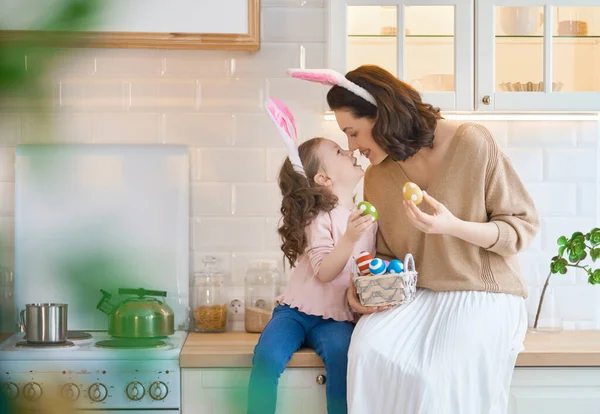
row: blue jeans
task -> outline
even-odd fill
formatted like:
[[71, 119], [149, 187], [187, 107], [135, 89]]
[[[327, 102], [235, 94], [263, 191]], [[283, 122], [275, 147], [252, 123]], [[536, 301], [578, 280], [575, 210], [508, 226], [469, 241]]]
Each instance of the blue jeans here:
[[272, 318], [263, 331], [255, 348], [248, 392], [248, 414], [275, 414], [279, 378], [294, 353], [303, 346], [314, 349], [324, 362], [327, 376], [326, 381], [326, 390], [328, 414], [347, 414], [346, 388], [348, 352], [351, 336], [354, 326], [351, 322], [342, 322], [307, 314], [286, 305], [279, 305], [274, 309]]

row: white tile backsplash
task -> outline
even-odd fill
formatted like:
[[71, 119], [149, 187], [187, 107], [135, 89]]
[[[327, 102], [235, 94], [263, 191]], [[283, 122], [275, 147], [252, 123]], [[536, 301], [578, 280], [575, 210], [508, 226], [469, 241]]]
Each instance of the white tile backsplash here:
[[96, 75], [103, 77], [132, 78], [159, 76], [162, 71], [162, 57], [158, 50], [138, 50], [134, 53], [127, 49], [104, 49], [97, 51], [95, 58], [95, 71]]
[[14, 215], [14, 206], [15, 186], [13, 182], [0, 182], [0, 216], [7, 216]]
[[544, 146], [544, 148], [553, 147], [575, 147], [577, 144], [577, 129], [569, 122], [558, 121], [552, 122], [517, 121], [509, 123], [508, 142], [511, 147], [525, 147], [527, 148]]
[[176, 78], [183, 77], [225, 77], [231, 74], [231, 52], [227, 51], [197, 51], [167, 50], [163, 55], [163, 75], [167, 77], [172, 77]]
[[9, 113], [5, 114], [0, 114], [0, 147], [5, 146], [13, 146], [19, 143], [21, 134], [21, 116], [18, 114], [14, 114]]
[[14, 217], [6, 216], [8, 217], [0, 217], [0, 248], [4, 249], [9, 248], [14, 248]]
[[532, 183], [528, 185], [528, 189], [537, 207], [540, 214], [544, 216], [554, 216], [575, 215], [577, 212], [577, 184], [573, 183], [566, 184], [560, 183]]
[[[323, 120], [327, 87], [294, 80], [285, 76], [284, 70], [290, 67], [321, 68], [327, 63], [325, 24], [326, 0], [262, 0], [262, 43], [259, 52], [113, 49], [63, 49], [50, 56], [51, 65], [44, 88], [49, 91], [43, 101], [51, 105], [44, 114], [29, 96], [16, 96], [0, 101], [0, 264], [12, 266], [14, 251], [14, 165], [16, 144], [37, 142], [120, 143], [175, 143], [188, 145], [191, 161], [190, 216], [190, 273], [202, 271], [204, 255], [214, 255], [230, 286], [230, 295], [243, 295], [244, 274], [251, 259], [275, 259], [283, 267], [278, 233], [280, 197], [276, 176], [286, 155], [285, 147], [263, 108], [265, 100], [271, 95], [283, 100], [293, 111], [301, 141], [314, 136], [324, 136], [346, 146], [346, 138], [335, 122]], [[600, 129], [598, 122], [482, 121], [508, 156], [538, 205], [542, 218], [542, 228], [528, 250], [519, 256], [524, 279], [533, 294], [544, 283], [551, 257], [557, 253], [556, 238], [598, 226], [598, 144]], [[580, 329], [600, 324], [600, 313], [592, 310], [600, 298], [600, 290], [588, 285], [583, 271], [571, 271], [566, 275], [555, 275], [552, 280], [564, 326]], [[29, 52], [15, 63], [24, 70], [34, 70], [46, 62], [48, 56]], [[13, 326], [4, 319], [0, 327]]]
[[191, 187], [191, 208], [193, 216], [216, 215], [221, 215], [226, 216], [232, 214], [232, 185], [228, 183], [193, 183]]
[[16, 151], [15, 147], [0, 147], [0, 182], [14, 182], [15, 178], [14, 172], [14, 166], [16, 155]]
[[119, 79], [99, 80], [88, 78], [84, 79], [65, 80], [60, 82], [59, 89], [59, 99], [60, 105], [63, 109], [80, 110], [120, 110], [125, 109], [128, 104], [129, 82]]
[[239, 149], [235, 148], [225, 149], [219, 149], [205, 148], [200, 150], [200, 168], [199, 179], [206, 182], [263, 182], [265, 179], [265, 151], [262, 149]]
[[543, 149], [531, 149], [509, 148], [504, 150], [505, 154], [509, 157], [513, 166], [519, 175], [522, 181], [527, 182], [541, 182], [544, 178], [543, 157]]
[[585, 216], [596, 217], [598, 209], [597, 194], [598, 183], [583, 183], [578, 185], [578, 214]]
[[598, 156], [596, 150], [582, 149], [554, 149], [545, 151], [545, 180], [566, 182], [571, 181], [579, 181], [596, 182], [598, 174], [597, 170]]
[[94, 113], [92, 120], [92, 135], [94, 143], [117, 143], [144, 144], [157, 143], [161, 142], [161, 115], [157, 113], [114, 113]]
[[259, 112], [263, 106], [265, 99], [266, 82], [261, 79], [252, 79], [248, 80], [236, 79], [221, 79], [209, 78], [200, 82], [200, 101], [201, 109], [210, 111], [219, 110], [224, 112], [233, 111], [238, 111], [249, 112], [247, 111]]
[[233, 115], [225, 113], [216, 113], [170, 112], [163, 115], [163, 134], [164, 142], [168, 143], [187, 144], [192, 146], [213, 147], [224, 147], [230, 145], [234, 138], [234, 134]]
[[23, 114], [22, 119], [22, 128], [21, 143], [26, 144], [43, 144], [60, 142], [61, 143], [90, 143], [92, 138], [91, 135], [91, 115], [88, 113], [54, 113], [41, 115], [38, 113], [34, 114]]
[[277, 183], [267, 183], [265, 184], [235, 184], [233, 190], [233, 213], [240, 216], [247, 215], [255, 215], [262, 216], [275, 215], [279, 214], [279, 207], [281, 203], [281, 193]]
[[206, 217], [193, 220], [193, 246], [194, 250], [202, 250], [249, 251], [263, 250], [263, 242], [265, 235], [265, 219], [253, 217]]
[[325, 9], [321, 8], [300, 8], [290, 7], [288, 8], [263, 8], [261, 17], [262, 23], [262, 38], [264, 42], [323, 42], [325, 37]]
[[600, 128], [598, 128], [598, 122], [592, 121], [579, 122], [578, 135], [578, 142], [579, 146], [597, 149], [598, 140], [600, 139]]
[[233, 75], [237, 77], [263, 77], [267, 76], [278, 77], [284, 77], [286, 69], [300, 67], [304, 64], [304, 48], [301, 44], [293, 43], [273, 43], [262, 46], [256, 53], [240, 52], [233, 53], [233, 66], [234, 70]]
[[566, 217], [548, 217], [542, 219], [543, 237], [543, 250], [556, 253], [558, 248], [557, 243], [558, 238], [562, 235], [569, 237], [576, 231], [586, 232], [599, 225], [594, 217], [585, 218], [587, 217], [572, 216]]

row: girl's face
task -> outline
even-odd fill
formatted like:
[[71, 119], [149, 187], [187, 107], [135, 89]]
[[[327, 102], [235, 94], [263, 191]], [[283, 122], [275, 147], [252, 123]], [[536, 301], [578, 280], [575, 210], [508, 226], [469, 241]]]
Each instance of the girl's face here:
[[341, 109], [334, 112], [339, 128], [347, 135], [349, 150], [353, 152], [358, 149], [361, 154], [368, 158], [371, 164], [376, 165], [380, 163], [387, 157], [387, 153], [376, 143], [372, 136], [372, 129], [374, 124], [374, 120], [367, 118], [355, 118], [349, 110]]
[[321, 164], [321, 169], [315, 178], [315, 182], [320, 185], [327, 186], [331, 186], [335, 189], [352, 192], [357, 184], [364, 175], [364, 171], [358, 163], [356, 158], [352, 155], [352, 151], [342, 149], [338, 144], [330, 140], [324, 140], [319, 147], [318, 154]]

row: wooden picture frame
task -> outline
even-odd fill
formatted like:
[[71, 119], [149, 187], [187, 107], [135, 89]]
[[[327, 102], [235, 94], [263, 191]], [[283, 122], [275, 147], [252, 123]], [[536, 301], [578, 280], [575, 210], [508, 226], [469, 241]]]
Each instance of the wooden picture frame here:
[[164, 49], [213, 50], [235, 50], [256, 51], [260, 49], [260, 0], [248, 0], [248, 33], [182, 33], [128, 32], [60, 32], [48, 31], [14, 30], [0, 31], [0, 43], [20, 43], [29, 45], [53, 47], [70, 47]]

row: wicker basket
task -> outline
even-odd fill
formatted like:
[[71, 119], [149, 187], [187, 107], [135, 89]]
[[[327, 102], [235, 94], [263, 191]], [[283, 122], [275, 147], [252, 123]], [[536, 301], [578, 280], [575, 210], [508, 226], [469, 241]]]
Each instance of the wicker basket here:
[[391, 274], [364, 276], [359, 276], [358, 267], [355, 256], [353, 257], [352, 264], [353, 280], [356, 287], [360, 301], [363, 306], [395, 306], [409, 303], [415, 298], [416, 292], [417, 277], [418, 273], [415, 268], [414, 259], [411, 254], [406, 254], [404, 261], [404, 272], [397, 274]]

